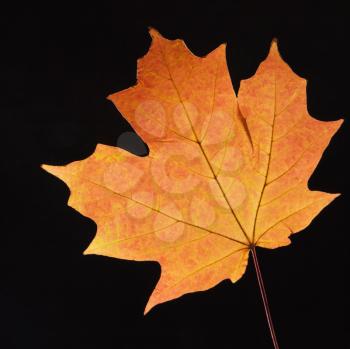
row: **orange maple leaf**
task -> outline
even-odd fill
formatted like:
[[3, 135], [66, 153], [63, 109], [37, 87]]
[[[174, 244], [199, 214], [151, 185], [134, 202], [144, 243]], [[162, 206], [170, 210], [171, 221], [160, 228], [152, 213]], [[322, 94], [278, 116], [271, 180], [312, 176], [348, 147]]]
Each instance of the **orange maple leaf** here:
[[42, 165], [46, 170], [65, 181], [72, 192], [68, 204], [95, 221], [98, 227], [96, 236], [84, 254], [96, 254], [139, 261], [148, 260], [158, 261], [162, 268], [161, 277], [148, 302], [145, 313], [158, 304], [181, 296], [186, 293], [209, 289], [225, 279], [236, 282], [245, 272], [249, 254], [256, 246], [275, 248], [290, 244], [289, 236], [305, 228], [318, 213], [338, 195], [309, 190], [307, 183], [331, 138], [340, 126], [342, 120], [327, 122], [317, 120], [308, 115], [306, 99], [306, 80], [298, 77], [280, 57], [276, 41], [272, 42], [268, 57], [261, 64], [253, 77], [242, 81], [237, 98], [232, 87], [225, 56], [225, 45], [220, 46], [204, 58], [194, 56], [181, 40], [168, 40], [152, 29], [150, 33], [153, 39], [149, 52], [138, 61], [137, 85], [108, 96], [149, 147], [149, 156], [137, 157], [122, 149], [98, 144], [93, 155], [86, 159], [63, 166]]

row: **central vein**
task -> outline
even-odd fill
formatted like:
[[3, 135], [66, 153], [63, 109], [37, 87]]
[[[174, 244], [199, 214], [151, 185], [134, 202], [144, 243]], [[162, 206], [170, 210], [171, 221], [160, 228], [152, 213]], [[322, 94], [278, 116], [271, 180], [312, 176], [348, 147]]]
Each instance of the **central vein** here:
[[276, 75], [274, 75], [274, 107], [273, 118], [271, 128], [271, 139], [269, 148], [268, 161], [267, 165], [265, 178], [258, 203], [256, 213], [254, 220], [253, 233], [253, 244], [255, 244], [255, 235], [259, 211], [266, 186], [267, 186], [267, 180], [270, 168], [271, 159], [271, 155], [273, 142], [274, 130], [276, 114]]
[[[168, 71], [170, 79], [172, 83], [180, 102], [184, 109], [186, 116], [191, 128], [193, 134], [195, 138], [195, 141], [198, 145], [206, 161], [213, 176], [213, 178], [217, 184], [220, 190], [222, 195], [228, 206], [232, 214], [240, 228], [246, 239], [249, 246], [251, 246], [252, 243], [249, 238], [242, 224], [238, 218], [231, 205], [221, 184], [218, 179], [217, 175], [216, 175], [211, 163], [210, 162], [208, 157], [204, 150], [200, 140], [196, 133], [183, 100], [182, 101], [181, 95], [177, 87], [173, 78], [170, 70], [165, 56], [161, 48], [160, 50], [161, 54]], [[215, 100], [216, 81], [217, 75], [217, 71], [216, 69], [214, 87], [214, 92], [212, 112], [213, 112]]]

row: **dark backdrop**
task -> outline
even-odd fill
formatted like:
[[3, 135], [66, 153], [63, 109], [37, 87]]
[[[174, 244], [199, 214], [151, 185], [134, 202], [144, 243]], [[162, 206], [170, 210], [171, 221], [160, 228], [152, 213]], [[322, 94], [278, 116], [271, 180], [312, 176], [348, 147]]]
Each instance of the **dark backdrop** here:
[[[95, 223], [66, 205], [69, 193], [67, 185], [39, 168], [42, 163], [63, 164], [89, 156], [98, 142], [116, 147], [119, 135], [132, 129], [107, 99], [107, 95], [135, 84], [136, 59], [145, 54], [150, 43], [147, 27], [152, 25], [168, 38], [182, 38], [196, 55], [205, 55], [223, 42], [227, 42], [227, 57], [234, 88], [238, 90], [240, 80], [251, 76], [267, 53], [272, 37], [278, 37], [281, 54], [296, 73], [308, 80], [307, 92], [309, 112], [321, 121], [348, 117], [349, 86], [346, 77], [349, 58], [346, 52], [348, 44], [346, 10], [335, 4], [308, 6], [293, 2], [283, 2], [278, 6], [228, 1], [203, 4], [188, 1], [167, 3], [116, 1], [114, 6], [88, 5], [64, 8], [52, 3], [47, 8], [16, 5], [0, 13], [1, 29], [1, 100], [0, 109], [1, 131], [1, 200], [2, 204], [0, 265], [1, 273], [0, 316], [3, 348], [138, 348], [156, 346], [172, 348], [272, 348], [252, 261], [242, 279], [235, 284], [224, 281], [209, 291], [187, 295], [157, 307], [144, 318], [143, 311], [148, 297], [160, 274], [160, 266], [154, 262], [133, 262], [92, 255], [83, 256], [82, 252], [93, 238], [96, 230]], [[345, 327], [347, 313], [345, 292], [346, 264], [348, 253], [345, 214], [348, 201], [346, 190], [349, 132], [347, 119], [329, 147], [310, 181], [310, 188], [343, 194], [320, 214], [306, 230], [292, 237], [292, 245], [275, 250], [258, 250], [276, 328], [281, 348], [349, 348]], [[133, 141], [134, 148], [142, 149]]]

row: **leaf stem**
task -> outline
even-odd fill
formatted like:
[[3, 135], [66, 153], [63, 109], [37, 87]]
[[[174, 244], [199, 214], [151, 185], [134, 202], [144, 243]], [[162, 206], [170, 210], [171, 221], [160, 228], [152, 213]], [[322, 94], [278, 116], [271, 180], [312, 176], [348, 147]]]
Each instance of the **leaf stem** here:
[[263, 301], [266, 316], [270, 331], [271, 336], [274, 346], [275, 349], [279, 349], [279, 347], [273, 324], [270, 310], [269, 306], [266, 292], [262, 276], [257, 257], [255, 246], [253, 245], [251, 248], [255, 268], [258, 281], [261, 294]]

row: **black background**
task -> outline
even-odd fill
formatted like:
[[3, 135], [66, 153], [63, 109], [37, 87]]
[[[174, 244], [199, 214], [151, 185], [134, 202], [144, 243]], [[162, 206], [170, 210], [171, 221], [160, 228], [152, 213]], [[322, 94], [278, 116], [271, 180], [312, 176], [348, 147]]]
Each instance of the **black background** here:
[[[153, 26], [169, 39], [182, 38], [195, 54], [203, 56], [223, 42], [228, 42], [227, 57], [234, 88], [238, 90], [240, 80], [251, 76], [267, 53], [271, 39], [277, 36], [282, 55], [295, 72], [308, 80], [307, 92], [309, 113], [320, 120], [346, 119], [349, 89], [346, 77], [349, 59], [346, 51], [348, 44], [346, 10], [335, 3], [309, 5], [283, 2], [279, 5], [227, 2], [204, 3], [186, 2], [159, 3], [125, 1], [122, 5], [116, 1], [114, 6], [85, 5], [80, 7], [60, 7], [53, 3], [46, 7], [19, 6], [1, 12], [1, 106], [1, 200], [2, 204], [0, 269], [1, 273], [0, 316], [3, 348], [136, 348], [156, 346], [171, 348], [272, 348], [252, 261], [242, 279], [234, 285], [226, 280], [211, 290], [188, 295], [156, 307], [144, 318], [143, 311], [147, 300], [160, 275], [160, 266], [154, 262], [133, 262], [92, 255], [83, 256], [82, 252], [93, 238], [96, 230], [96, 224], [66, 205], [70, 191], [63, 182], [41, 170], [40, 163], [63, 164], [89, 156], [97, 143], [116, 146], [118, 136], [131, 129], [117, 110], [105, 99], [107, 95], [135, 84], [136, 60], [147, 52], [150, 42], [147, 27]], [[345, 265], [348, 254], [345, 209], [347, 204], [346, 187], [349, 130], [347, 119], [329, 147], [310, 181], [310, 188], [343, 194], [320, 214], [306, 230], [292, 237], [292, 245], [275, 250], [258, 250], [276, 329], [281, 348], [349, 348], [348, 340], [345, 334], [346, 312], [345, 282], [347, 270]]]

